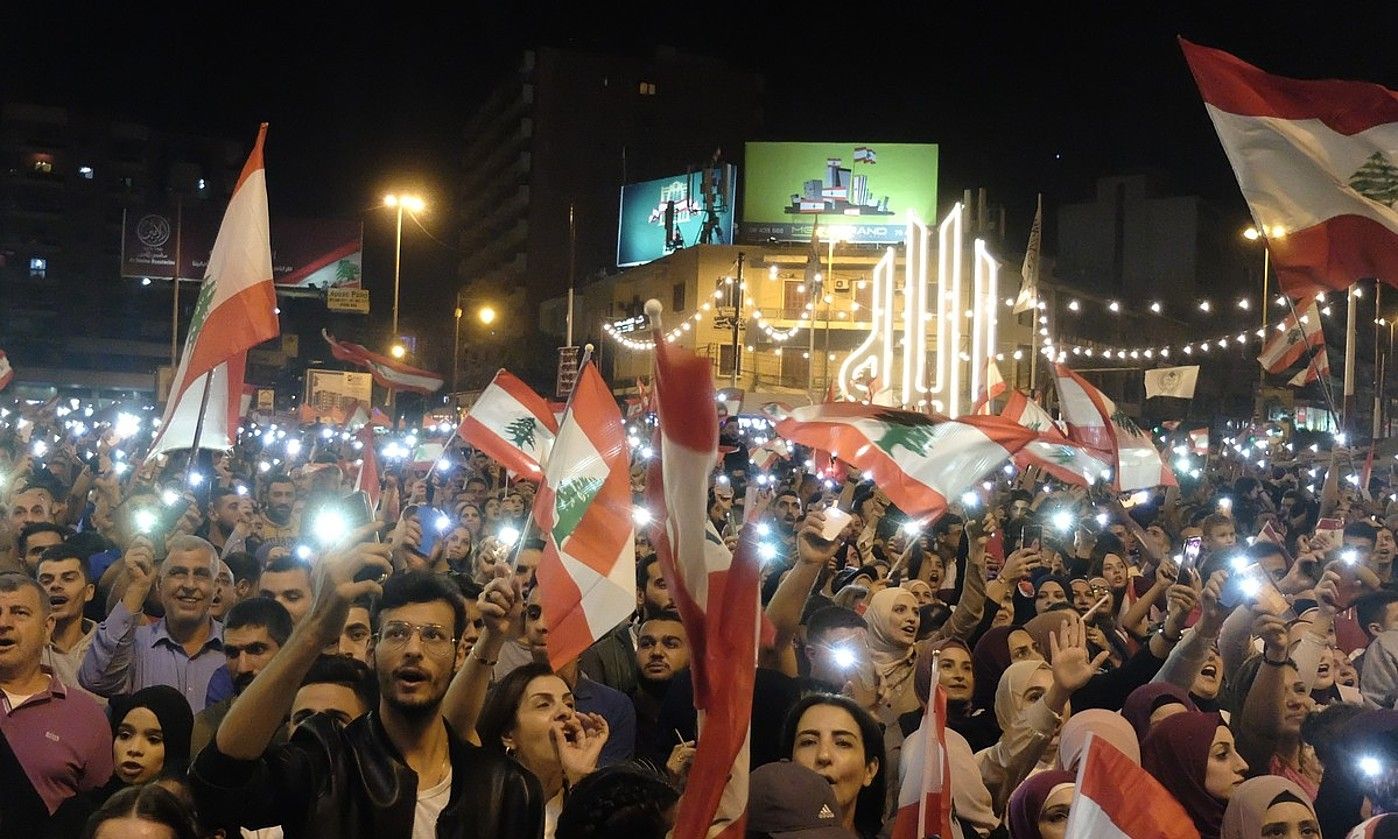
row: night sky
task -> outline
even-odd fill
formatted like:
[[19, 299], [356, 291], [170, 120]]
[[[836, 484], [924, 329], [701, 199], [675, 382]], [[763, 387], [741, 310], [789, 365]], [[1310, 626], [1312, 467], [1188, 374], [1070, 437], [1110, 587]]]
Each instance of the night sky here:
[[[1392, 4], [1264, 4], [1172, 12], [1133, 2], [1104, 10], [1083, 4], [1001, 4], [989, 12], [909, 10], [950, 4], [849, 4], [832, 13], [803, 14], [798, 4], [637, 4], [627, 13], [594, 11], [605, 4], [523, 3], [462, 4], [456, 11], [421, 6], [367, 14], [352, 6], [328, 7], [314, 18], [287, 2], [255, 10], [228, 4], [223, 14], [130, 7], [78, 12], [46, 7], [26, 26], [5, 26], [0, 95], [38, 103], [88, 108], [153, 124], [251, 141], [259, 120], [271, 122], [267, 155], [272, 212], [366, 219], [366, 248], [390, 246], [387, 213], [375, 210], [384, 189], [401, 183], [422, 188], [440, 209], [423, 221], [441, 239], [453, 240], [440, 207], [448, 196], [462, 127], [495, 80], [516, 67], [520, 49], [532, 44], [642, 53], [659, 43], [724, 57], [767, 76], [769, 138], [936, 142], [942, 145], [941, 201], [945, 205], [966, 187], [987, 186], [994, 201], [1008, 205], [1012, 242], [1027, 231], [1036, 191], [1045, 193], [1046, 209], [1092, 195], [1095, 177], [1127, 171], [1156, 171], [1172, 190], [1222, 198], [1243, 222], [1244, 206], [1175, 41], [1176, 34], [1227, 50], [1276, 74], [1363, 79], [1398, 88], [1398, 12]], [[425, 243], [404, 256], [424, 269], [448, 270], [454, 258], [446, 247]]]

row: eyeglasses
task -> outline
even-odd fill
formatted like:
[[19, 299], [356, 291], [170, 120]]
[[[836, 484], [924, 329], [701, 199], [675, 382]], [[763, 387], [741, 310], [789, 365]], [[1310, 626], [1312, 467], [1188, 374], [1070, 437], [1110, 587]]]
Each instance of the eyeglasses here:
[[453, 637], [448, 629], [440, 625], [434, 624], [417, 625], [402, 621], [391, 621], [384, 625], [377, 636], [378, 645], [393, 648], [401, 648], [406, 646], [411, 636], [416, 632], [421, 642], [424, 650], [434, 655], [443, 655], [452, 649], [457, 639]]

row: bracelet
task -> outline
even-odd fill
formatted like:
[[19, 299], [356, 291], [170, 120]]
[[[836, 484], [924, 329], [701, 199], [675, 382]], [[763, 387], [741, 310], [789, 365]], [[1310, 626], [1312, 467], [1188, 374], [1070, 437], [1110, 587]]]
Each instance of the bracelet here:
[[1262, 658], [1263, 663], [1270, 666], [1279, 668], [1289, 666], [1291, 663], [1289, 659], [1283, 659], [1281, 662], [1273, 661], [1266, 656], [1264, 651]]
[[1165, 628], [1163, 625], [1158, 629], [1158, 633], [1162, 639], [1172, 644], [1180, 642], [1183, 636], [1183, 632], [1182, 632], [1174, 637], [1169, 636], [1166, 632]]
[[467, 658], [469, 658], [486, 667], [495, 667], [498, 663], [498, 659], [494, 660], [490, 660], [481, 656], [477, 656], [473, 654]]

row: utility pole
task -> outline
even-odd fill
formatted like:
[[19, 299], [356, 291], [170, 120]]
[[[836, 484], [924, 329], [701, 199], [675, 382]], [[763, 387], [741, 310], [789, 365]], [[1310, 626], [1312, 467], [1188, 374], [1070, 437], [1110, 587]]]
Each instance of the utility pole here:
[[731, 338], [733, 358], [730, 373], [730, 387], [737, 388], [741, 369], [742, 351], [739, 332], [744, 291], [743, 269], [745, 256], [744, 252], [740, 251], [737, 257], [737, 268], [736, 285], [731, 291], [734, 308], [731, 327]]

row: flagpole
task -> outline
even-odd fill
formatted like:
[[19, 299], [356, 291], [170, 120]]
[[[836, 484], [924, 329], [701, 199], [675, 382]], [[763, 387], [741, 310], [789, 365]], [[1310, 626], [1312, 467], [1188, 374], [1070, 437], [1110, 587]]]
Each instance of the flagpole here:
[[177, 208], [175, 239], [175, 255], [173, 275], [172, 322], [171, 355], [172, 381], [178, 366], [178, 344], [179, 304], [180, 294], [179, 279], [181, 256], [182, 234], [182, 195], [176, 194]]
[[190, 478], [197, 455], [201, 438], [205, 412], [208, 406], [213, 370], [210, 370], [204, 377], [202, 394], [191, 446], [190, 454], [187, 464], [184, 479], [184, 485], [188, 488]]
[[1354, 283], [1347, 291], [1348, 298], [1343, 401], [1343, 422], [1345, 427], [1353, 431], [1354, 427], [1355, 372], [1357, 345], [1357, 299], [1358, 283]]

